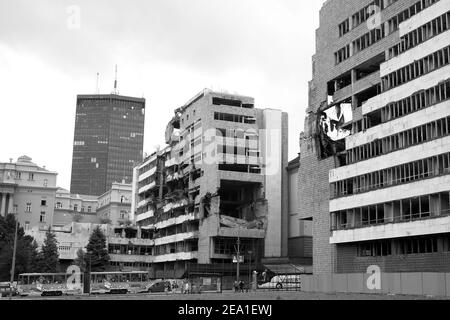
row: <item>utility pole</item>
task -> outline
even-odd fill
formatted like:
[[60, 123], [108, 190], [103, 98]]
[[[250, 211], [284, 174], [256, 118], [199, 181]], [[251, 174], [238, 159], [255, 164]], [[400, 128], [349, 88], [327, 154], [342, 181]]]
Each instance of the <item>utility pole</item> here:
[[240, 225], [238, 228], [238, 229], [237, 248], [236, 246], [237, 256], [237, 270], [236, 272], [237, 276], [237, 280], [239, 283], [240, 277]]
[[13, 253], [11, 271], [10, 286], [11, 288], [9, 298], [11, 301], [12, 297], [12, 289], [14, 280], [15, 266], [16, 255], [17, 245], [17, 240], [19, 223], [18, 219], [16, 219], [15, 234], [14, 238]]

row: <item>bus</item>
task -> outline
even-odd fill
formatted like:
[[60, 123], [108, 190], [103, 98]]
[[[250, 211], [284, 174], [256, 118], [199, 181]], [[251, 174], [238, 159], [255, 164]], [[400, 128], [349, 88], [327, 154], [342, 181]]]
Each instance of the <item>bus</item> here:
[[[68, 273], [25, 273], [19, 275], [17, 289], [20, 296], [50, 296], [73, 295], [80, 295], [84, 293], [85, 273], [78, 274], [79, 284], [76, 286], [70, 285], [71, 281], [68, 282], [73, 275]], [[128, 272], [91, 272], [90, 277], [90, 282], [89, 286], [91, 294], [139, 293], [148, 292], [151, 287], [157, 280], [150, 279], [149, 273], [145, 271], [130, 271]]]

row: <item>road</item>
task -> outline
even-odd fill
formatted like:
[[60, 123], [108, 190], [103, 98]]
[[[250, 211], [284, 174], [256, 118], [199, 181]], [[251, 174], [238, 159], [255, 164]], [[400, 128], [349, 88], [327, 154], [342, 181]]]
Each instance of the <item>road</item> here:
[[366, 294], [324, 293], [312, 293], [289, 291], [263, 291], [243, 293], [236, 293], [231, 291], [227, 291], [222, 293], [183, 294], [160, 293], [142, 294], [93, 295], [75, 296], [45, 297], [14, 297], [13, 300], [425, 300], [449, 300], [450, 297], [431, 297], [417, 296], [395, 295]]

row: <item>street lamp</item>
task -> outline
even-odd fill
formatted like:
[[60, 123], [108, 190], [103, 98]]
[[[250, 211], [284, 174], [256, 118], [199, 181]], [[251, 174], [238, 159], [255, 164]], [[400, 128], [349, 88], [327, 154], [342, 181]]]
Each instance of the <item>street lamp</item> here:
[[18, 218], [15, 217], [16, 222], [15, 231], [14, 241], [13, 250], [12, 264], [11, 268], [10, 287], [10, 293], [9, 298], [11, 301], [12, 297], [12, 293], [13, 295], [12, 289], [14, 280], [15, 266], [16, 254], [17, 246], [17, 242], [18, 232], [19, 222]]
[[[87, 271], [85, 272], [84, 289], [84, 293], [88, 293], [90, 295], [91, 290], [90, 286], [91, 278], [91, 263], [92, 251], [87, 251], [86, 253], [89, 257], [89, 267], [86, 266]], [[87, 265], [87, 262], [86, 263]]]
[[240, 224], [238, 227], [238, 228], [237, 247], [236, 245], [237, 263], [237, 267], [236, 272], [237, 282], [239, 282], [240, 278]]

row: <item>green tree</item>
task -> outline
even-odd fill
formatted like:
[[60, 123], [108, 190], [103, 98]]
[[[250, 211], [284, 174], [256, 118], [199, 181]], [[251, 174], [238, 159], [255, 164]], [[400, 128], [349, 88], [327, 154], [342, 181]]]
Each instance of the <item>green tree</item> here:
[[106, 237], [98, 225], [93, 231], [91, 235], [87, 246], [86, 247], [87, 250], [86, 261], [91, 267], [91, 271], [104, 271], [108, 264], [110, 259], [107, 248], [106, 243]]
[[[10, 274], [12, 263], [13, 250], [16, 224], [17, 220], [13, 214], [9, 214], [4, 217], [0, 216], [0, 281], [10, 281]], [[23, 228], [19, 226], [17, 234], [16, 262], [15, 265], [15, 279], [17, 279], [17, 275], [21, 273], [32, 272], [36, 271], [34, 268], [38, 254], [37, 250], [37, 246], [34, 240], [31, 236], [26, 236]]]
[[46, 233], [46, 237], [42, 246], [40, 254], [40, 272], [49, 273], [55, 273], [59, 271], [59, 265], [58, 242], [55, 233], [51, 231], [51, 227], [49, 227]]
[[85, 272], [87, 268], [87, 264], [86, 263], [87, 259], [85, 251], [81, 248], [77, 251], [77, 257], [74, 261], [74, 264], [80, 267], [81, 271], [81, 272]]

